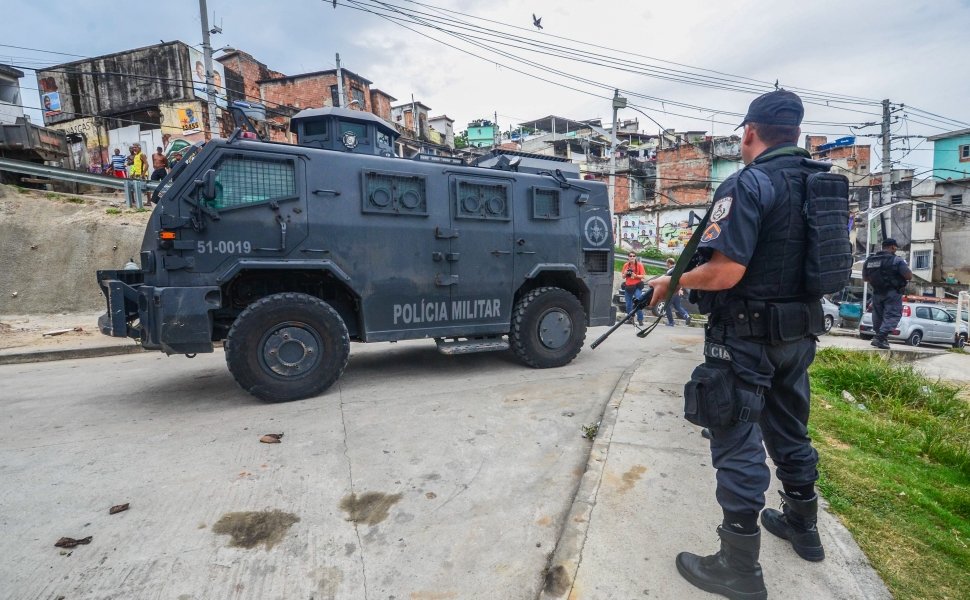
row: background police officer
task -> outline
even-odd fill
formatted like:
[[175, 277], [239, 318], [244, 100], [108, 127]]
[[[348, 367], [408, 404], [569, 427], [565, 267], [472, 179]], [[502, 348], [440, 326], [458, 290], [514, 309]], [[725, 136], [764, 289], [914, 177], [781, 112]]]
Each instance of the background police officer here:
[[[679, 284], [697, 291], [700, 312], [711, 315], [705, 336], [705, 367], [724, 369], [734, 401], [745, 407], [740, 417], [728, 426], [711, 426], [712, 465], [717, 469], [716, 498], [723, 511], [719, 553], [704, 558], [684, 551], [675, 560], [680, 574], [697, 587], [733, 598], [767, 598], [759, 559], [760, 545], [759, 513], [764, 508], [770, 473], [765, 461], [765, 446], [777, 467], [776, 474], [783, 484], [783, 512], [767, 508], [761, 515], [761, 523], [772, 533], [789, 540], [800, 557], [817, 562], [825, 557], [816, 526], [817, 498], [815, 491], [817, 457], [807, 433], [810, 393], [807, 369], [815, 357], [817, 333], [824, 329], [819, 301], [806, 296], [803, 276], [806, 224], [801, 213], [806, 188], [796, 184], [809, 174], [828, 168], [807, 160], [810, 154], [796, 146], [804, 110], [799, 96], [780, 89], [754, 99], [744, 120], [741, 151], [746, 167], [718, 186], [698, 251], [702, 264], [683, 274]], [[666, 296], [669, 276], [652, 281], [654, 302]]]
[[888, 336], [896, 328], [902, 315], [902, 293], [907, 282], [912, 279], [912, 273], [904, 259], [895, 255], [897, 244], [894, 238], [886, 238], [883, 243], [881, 251], [869, 257], [863, 265], [863, 279], [873, 287], [872, 308], [874, 337], [870, 345], [883, 349], [889, 349]]

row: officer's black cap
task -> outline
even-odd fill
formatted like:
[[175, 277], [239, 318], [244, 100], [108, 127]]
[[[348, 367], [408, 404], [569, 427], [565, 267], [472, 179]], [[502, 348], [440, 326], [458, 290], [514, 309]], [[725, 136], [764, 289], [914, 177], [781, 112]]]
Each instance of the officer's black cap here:
[[761, 95], [750, 104], [747, 114], [739, 127], [752, 122], [766, 125], [799, 126], [804, 115], [804, 109], [801, 99], [794, 93], [783, 89], [774, 91]]
[[898, 244], [897, 241], [893, 238], [887, 238], [882, 242], [882, 247], [897, 246], [898, 248]]

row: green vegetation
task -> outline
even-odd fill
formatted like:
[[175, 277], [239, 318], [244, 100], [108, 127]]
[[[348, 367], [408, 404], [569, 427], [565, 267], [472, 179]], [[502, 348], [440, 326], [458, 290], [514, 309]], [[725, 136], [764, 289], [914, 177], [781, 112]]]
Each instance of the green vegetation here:
[[52, 200], [61, 200], [65, 198], [60, 194], [53, 192], [47, 192], [45, 195], [46, 198]]
[[118, 215], [122, 214], [122, 210], [118, 208], [110, 207], [105, 210], [106, 214], [113, 215]]
[[27, 188], [17, 186], [16, 189], [19, 194], [27, 194], [31, 191]]
[[[811, 370], [813, 396], [811, 432], [821, 456], [818, 487], [842, 522], [846, 525], [897, 599], [962, 598], [970, 587], [970, 406], [955, 386], [928, 380], [911, 367], [892, 363], [878, 354], [827, 348], [820, 351]], [[844, 401], [842, 391], [848, 391], [856, 402]]]

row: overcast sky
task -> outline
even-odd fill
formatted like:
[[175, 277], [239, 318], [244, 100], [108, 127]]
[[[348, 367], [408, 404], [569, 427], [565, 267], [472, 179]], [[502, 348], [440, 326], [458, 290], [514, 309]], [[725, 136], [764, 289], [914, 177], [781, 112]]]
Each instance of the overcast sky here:
[[[669, 78], [673, 68], [704, 84], [736, 75], [752, 79], [745, 86], [767, 91], [766, 82], [815, 91], [820, 103], [807, 105], [805, 131], [840, 136], [854, 133], [848, 126], [880, 120], [881, 107], [870, 102], [825, 104], [821, 97], [848, 96], [877, 101], [885, 98], [958, 121], [970, 122], [970, 62], [966, 36], [970, 26], [970, 0], [910, 0], [902, 4], [871, 0], [795, 2], [776, 0], [577, 1], [449, 0], [386, 0], [386, 4], [451, 19], [453, 28], [479, 25], [511, 36], [503, 47], [492, 32], [458, 30], [482, 37], [485, 49], [417, 24], [407, 26], [465, 50], [452, 48], [354, 7], [351, 0], [339, 0], [335, 10], [330, 0], [209, 0], [210, 24], [222, 25], [224, 32], [212, 38], [215, 47], [228, 45], [247, 51], [273, 69], [290, 74], [334, 68], [334, 54], [340, 52], [342, 64], [403, 102], [412, 97], [455, 119], [458, 132], [472, 119], [497, 117], [502, 127], [552, 114], [577, 119], [601, 118], [611, 122], [610, 88], [616, 87], [664, 127], [728, 134], [740, 119], [728, 113], [743, 113], [756, 93], [721, 90], [648, 76], [644, 70]], [[175, 39], [194, 45], [202, 42], [196, 0], [107, 4], [4, 0], [7, 27], [0, 43], [92, 57]], [[893, 133], [926, 136], [966, 127], [918, 112], [901, 111]], [[0, 61], [31, 68], [71, 61], [75, 57], [0, 46]], [[893, 158], [920, 171], [932, 165], [931, 143], [913, 139], [895, 142]], [[488, 51], [494, 48], [583, 79], [581, 83]], [[539, 41], [579, 60], [557, 58], [517, 48]], [[642, 131], [657, 132], [658, 126], [629, 108], [620, 112], [620, 119], [639, 118]], [[24, 89], [25, 103], [39, 107], [38, 91]], [[608, 59], [625, 61], [625, 71], [603, 65]], [[32, 71], [21, 83], [26, 88], [37, 88]], [[532, 13], [542, 18], [542, 32], [532, 26]], [[375, 6], [374, 0], [359, 0], [356, 7]], [[876, 148], [872, 166], [877, 167], [881, 150]], [[871, 126], [854, 132], [878, 132]], [[39, 110], [31, 118], [41, 122]]]

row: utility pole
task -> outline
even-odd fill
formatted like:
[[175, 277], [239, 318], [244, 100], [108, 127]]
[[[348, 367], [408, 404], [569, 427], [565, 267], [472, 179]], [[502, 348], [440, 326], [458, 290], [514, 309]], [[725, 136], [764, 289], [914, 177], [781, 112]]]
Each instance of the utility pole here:
[[206, 0], [199, 0], [203, 40], [203, 47], [206, 84], [210, 139], [216, 135], [217, 115], [216, 99], [213, 74], [212, 49], [210, 42], [210, 31], [208, 23]]
[[[881, 130], [882, 144], [882, 170], [881, 193], [881, 206], [892, 202], [892, 187], [891, 175], [892, 171], [891, 152], [891, 108], [889, 98], [882, 101], [883, 113], [883, 117]], [[891, 231], [883, 227], [887, 237], [891, 235]]]
[[620, 96], [617, 89], [615, 89], [612, 101], [613, 117], [611, 131], [610, 158], [610, 172], [608, 192], [609, 192], [609, 204], [611, 219], [611, 223], [614, 215], [615, 182], [616, 168], [616, 156], [617, 140], [618, 110], [626, 107], [627, 99]]
[[493, 123], [493, 145], [497, 148], [501, 143], [501, 133], [498, 121], [497, 114], [496, 110], [493, 115], [494, 120]]
[[336, 67], [337, 89], [338, 94], [334, 106], [337, 107], [342, 106], [344, 97], [343, 92], [343, 79], [339, 53], [336, 53]]

